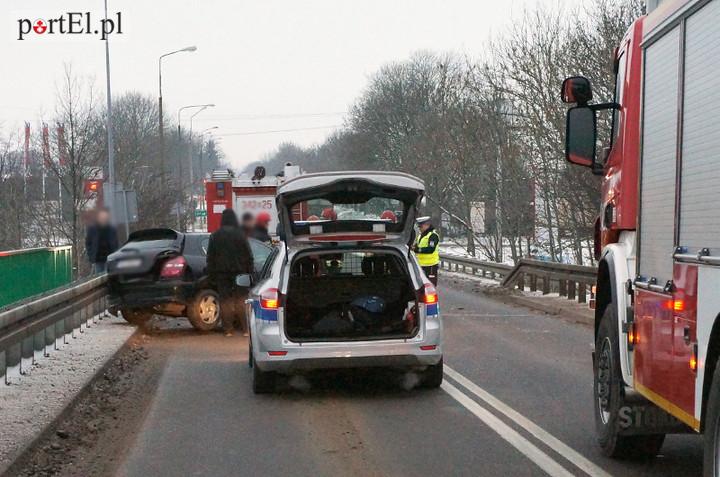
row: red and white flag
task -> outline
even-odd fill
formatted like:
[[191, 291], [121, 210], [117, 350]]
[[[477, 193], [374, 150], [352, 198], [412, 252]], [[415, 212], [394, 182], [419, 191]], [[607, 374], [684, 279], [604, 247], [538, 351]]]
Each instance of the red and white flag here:
[[59, 159], [59, 164], [61, 167], [67, 165], [67, 145], [65, 140], [64, 131], [64, 126], [58, 123], [57, 130], [58, 141]]

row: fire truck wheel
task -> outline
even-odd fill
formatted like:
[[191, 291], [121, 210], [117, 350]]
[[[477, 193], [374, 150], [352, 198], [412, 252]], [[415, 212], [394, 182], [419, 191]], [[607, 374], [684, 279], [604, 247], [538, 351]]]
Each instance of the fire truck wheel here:
[[214, 330], [220, 321], [220, 303], [218, 294], [214, 290], [208, 289], [203, 289], [197, 293], [188, 307], [187, 314], [188, 319], [193, 327], [200, 331], [210, 331]]
[[704, 435], [704, 456], [703, 475], [706, 477], [717, 477], [720, 473], [720, 359], [714, 370], [711, 386], [707, 401]]
[[152, 310], [141, 309], [137, 308], [124, 308], [120, 310], [123, 318], [129, 323], [138, 326], [142, 326], [146, 324], [153, 316]]
[[620, 423], [619, 418], [620, 410], [625, 406], [622, 376], [620, 366], [617, 324], [614, 305], [610, 303], [605, 310], [599, 326], [596, 338], [594, 373], [594, 383], [595, 417], [598, 440], [604, 454], [609, 457], [631, 458], [654, 457], [660, 449], [665, 438], [665, 434], [641, 435], [631, 435], [627, 436], [619, 435]]

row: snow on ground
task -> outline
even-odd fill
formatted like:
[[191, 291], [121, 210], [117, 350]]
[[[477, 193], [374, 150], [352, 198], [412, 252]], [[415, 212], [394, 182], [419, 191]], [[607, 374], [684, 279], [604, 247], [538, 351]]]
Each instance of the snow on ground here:
[[22, 376], [15, 384], [7, 385], [0, 383], [0, 464], [0, 474], [67, 406], [76, 395], [120, 348], [136, 329], [120, 318], [105, 318], [68, 341], [63, 350], [55, 351], [35, 364], [28, 373]]

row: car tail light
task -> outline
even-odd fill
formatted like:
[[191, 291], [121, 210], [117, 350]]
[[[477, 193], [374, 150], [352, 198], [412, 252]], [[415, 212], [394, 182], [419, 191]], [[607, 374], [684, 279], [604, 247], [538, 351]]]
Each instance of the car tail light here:
[[277, 288], [272, 288], [262, 292], [260, 298], [261, 307], [264, 309], [274, 310], [278, 309], [279, 305], [279, 292]]
[[181, 256], [179, 256], [168, 260], [163, 264], [160, 275], [161, 278], [165, 279], [183, 277], [187, 264], [186, 260]]
[[268, 355], [271, 356], [285, 356], [287, 355], [287, 351], [268, 351]]
[[437, 292], [435, 288], [432, 284], [428, 283], [424, 285], [423, 295], [422, 295], [421, 301], [426, 304], [434, 304], [438, 303], [438, 297]]

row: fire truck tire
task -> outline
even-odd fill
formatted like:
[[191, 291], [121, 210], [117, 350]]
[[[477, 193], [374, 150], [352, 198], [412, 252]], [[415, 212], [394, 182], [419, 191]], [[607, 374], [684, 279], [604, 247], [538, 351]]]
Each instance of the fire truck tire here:
[[708, 477], [717, 477], [720, 473], [720, 366], [720, 359], [713, 375], [710, 391], [707, 400], [707, 404], [704, 431], [704, 455], [703, 476]]
[[215, 329], [220, 322], [220, 303], [219, 296], [214, 290], [208, 289], [203, 289], [197, 293], [187, 308], [187, 316], [190, 323], [194, 328], [200, 331], [211, 331]]
[[142, 326], [146, 324], [153, 316], [152, 310], [143, 309], [137, 308], [124, 308], [120, 310], [123, 318], [129, 323], [138, 326]]
[[611, 302], [607, 307], [599, 325], [596, 340], [594, 370], [594, 404], [597, 438], [603, 453], [608, 457], [625, 458], [639, 458], [656, 456], [664, 441], [665, 434], [641, 435], [620, 435], [620, 411], [625, 406], [622, 376], [620, 366], [617, 323], [614, 306]]

